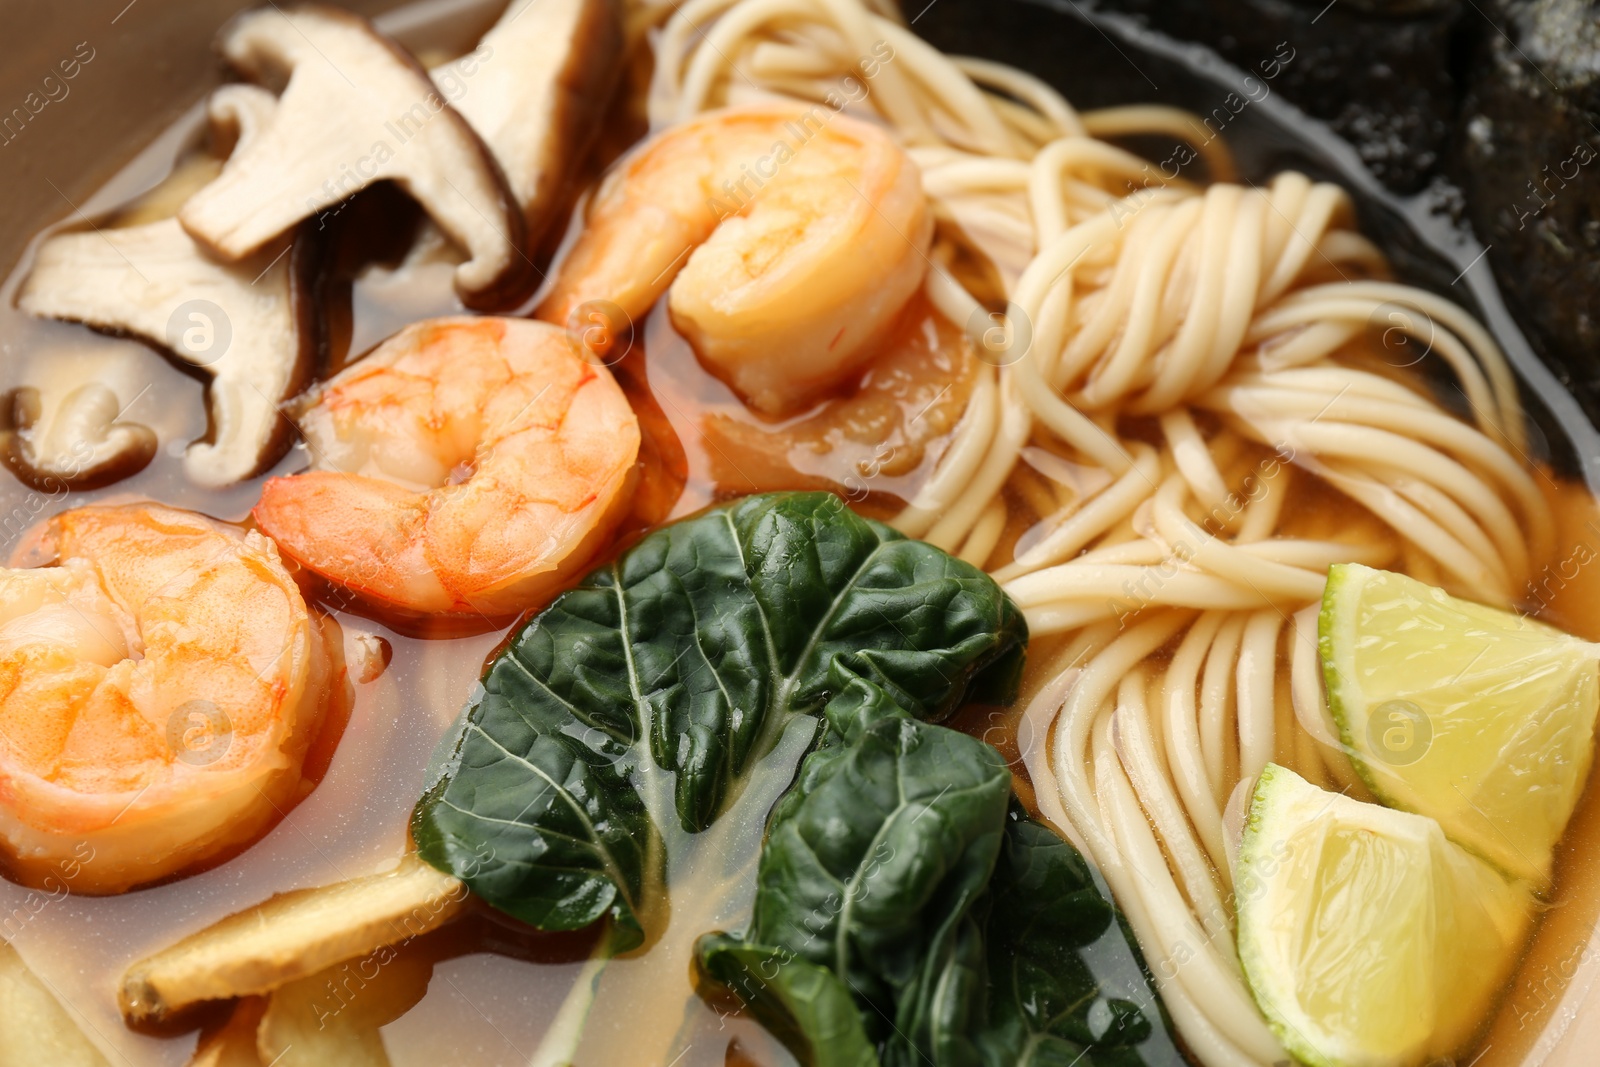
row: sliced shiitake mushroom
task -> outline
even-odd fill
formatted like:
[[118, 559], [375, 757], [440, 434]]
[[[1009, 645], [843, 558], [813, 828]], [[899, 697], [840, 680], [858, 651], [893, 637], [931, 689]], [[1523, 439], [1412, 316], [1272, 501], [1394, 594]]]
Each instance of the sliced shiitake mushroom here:
[[[248, 259], [233, 263], [217, 262], [170, 217], [138, 225], [56, 235], [42, 245], [20, 295], [19, 307], [32, 314], [81, 322], [100, 329], [129, 334], [170, 350], [180, 359], [208, 374], [211, 440], [191, 444], [184, 457], [185, 472], [198, 484], [216, 488], [262, 473], [286, 453], [295, 430], [278, 406], [307, 386], [321, 344], [313, 291], [321, 250], [309, 223]], [[53, 418], [43, 440], [30, 440], [26, 431], [33, 422], [25, 393], [19, 393], [11, 448], [14, 468], [27, 477], [24, 464], [61, 466], [97, 443], [97, 433], [128, 450], [155, 445], [107, 414], [107, 398], [91, 393], [78, 397], [73, 418], [64, 422], [65, 408]], [[278, 100], [256, 86], [230, 85], [215, 92], [207, 108], [216, 134], [233, 143], [235, 153], [249, 150], [269, 126]], [[140, 454], [129, 450], [123, 468]]]
[[425, 70], [407, 53], [359, 16], [317, 4], [281, 10], [276, 5], [244, 13], [224, 28], [219, 44], [224, 55], [245, 77], [284, 87], [264, 128], [237, 147], [217, 179], [187, 200], [177, 216], [188, 233], [228, 261], [254, 254], [297, 224], [376, 182], [392, 180], [416, 199], [444, 232], [470, 254], [455, 272], [456, 289], [465, 303], [478, 309], [505, 306], [523, 295], [531, 265], [524, 252], [525, 230], [522, 214], [494, 158], [467, 121], [443, 100]]
[[[140, 472], [154, 457], [158, 442], [153, 431], [137, 422], [124, 422], [116, 391], [102, 382], [90, 382], [71, 390], [41, 390], [31, 386], [18, 387], [6, 399], [9, 419], [0, 435], [0, 458], [21, 481], [41, 491], [92, 490]], [[221, 161], [204, 154], [184, 159], [162, 183], [109, 222], [110, 229], [126, 229], [170, 218], [194, 190], [216, 177]], [[211, 99], [210, 112], [214, 127], [225, 141], [240, 142], [256, 133], [277, 104], [273, 95], [252, 86], [234, 85], [223, 89]], [[46, 253], [45, 261], [53, 261], [63, 249], [59, 244]], [[111, 242], [105, 249], [114, 251], [118, 242]]]
[[474, 51], [430, 71], [441, 93], [474, 128], [494, 154], [525, 217], [530, 244], [539, 240], [562, 203], [562, 188], [570, 169], [594, 134], [613, 87], [623, 43], [619, 0], [513, 0]]
[[152, 460], [158, 443], [156, 434], [143, 424], [121, 421], [122, 405], [116, 392], [101, 382], [89, 382], [69, 392], [50, 412], [45, 411], [38, 388], [22, 387], [10, 393], [10, 428], [4, 433], [3, 460], [18, 478], [35, 489], [46, 492], [100, 487], [137, 473]]
[[[190, 445], [183, 461], [187, 475], [202, 486], [221, 486], [259, 474], [281, 458], [291, 441], [293, 428], [278, 406], [307, 384], [317, 345], [311, 286], [312, 241], [309, 234], [238, 263], [219, 263], [208, 257], [172, 218], [129, 228], [60, 234], [44, 242], [18, 302], [30, 314], [84, 322], [97, 328], [127, 333], [164, 347], [211, 376], [208, 392], [214, 439]], [[102, 408], [86, 410], [79, 424], [88, 430], [115, 425], [97, 417]]]

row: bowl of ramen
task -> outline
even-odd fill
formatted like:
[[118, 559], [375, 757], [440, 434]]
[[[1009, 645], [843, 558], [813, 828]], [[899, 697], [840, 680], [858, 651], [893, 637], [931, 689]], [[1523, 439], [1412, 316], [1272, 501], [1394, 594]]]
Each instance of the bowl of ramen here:
[[1237, 6], [866, 0], [476, 0], [283, 5], [135, 4], [24, 15], [0, 124], [5, 280], [0, 448], [0, 1065], [707, 1067], [1274, 1067], [1566, 1067], [1591, 1062], [1600, 1031], [1594, 750], [1600, 702], [1600, 437], [1586, 339], [1595, 292], [1593, 143], [1563, 143], [1597, 48], [1580, 5]]

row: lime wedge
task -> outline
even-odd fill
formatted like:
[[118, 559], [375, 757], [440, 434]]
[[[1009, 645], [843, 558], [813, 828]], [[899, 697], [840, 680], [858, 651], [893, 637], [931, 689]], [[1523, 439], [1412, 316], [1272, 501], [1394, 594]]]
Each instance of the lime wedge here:
[[1252, 993], [1286, 1050], [1311, 1067], [1410, 1067], [1462, 1051], [1489, 1017], [1490, 1002], [1509, 977], [1527, 931], [1533, 901], [1530, 884], [1509, 877], [1446, 838], [1436, 821], [1321, 790], [1283, 767], [1268, 765], [1255, 788], [1236, 870], [1239, 953]]
[[1589, 774], [1600, 689], [1600, 670], [1593, 645], [1525, 617], [1460, 600], [1412, 578], [1355, 564], [1331, 567], [1319, 620], [1320, 648], [1332, 716], [1361, 776], [1383, 803], [1437, 819], [1447, 836], [1513, 874], [1545, 885], [1550, 875], [1553, 847], [1563, 832]]

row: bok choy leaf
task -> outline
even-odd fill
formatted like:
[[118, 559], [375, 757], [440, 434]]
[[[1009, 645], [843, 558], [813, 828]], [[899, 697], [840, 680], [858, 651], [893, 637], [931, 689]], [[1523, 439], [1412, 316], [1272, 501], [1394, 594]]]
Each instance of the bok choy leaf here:
[[[576, 929], [609, 915], [615, 928], [639, 940], [649, 897], [665, 882], [665, 838], [701, 835], [735, 804], [759, 765], [796, 721], [811, 729], [830, 701], [854, 685], [920, 719], [942, 719], [973, 693], [1008, 697], [1020, 669], [1027, 631], [1021, 614], [987, 575], [937, 549], [856, 515], [829, 493], [793, 493], [750, 497], [655, 531], [527, 622], [489, 663], [412, 818], [413, 835], [424, 860], [463, 879], [487, 903], [544, 929]], [[757, 831], [767, 810], [740, 811]]]
[[1137, 948], [1082, 858], [1068, 843], [1009, 803], [1010, 777], [997, 750], [966, 735], [912, 719], [882, 697], [860, 688], [829, 705], [830, 736], [804, 763], [796, 787], [775, 807], [761, 857], [751, 923], [743, 936], [710, 935], [699, 942], [698, 959], [714, 996], [719, 988], [741, 1000], [805, 1063], [819, 1067], [1017, 1067], [1180, 1065]]

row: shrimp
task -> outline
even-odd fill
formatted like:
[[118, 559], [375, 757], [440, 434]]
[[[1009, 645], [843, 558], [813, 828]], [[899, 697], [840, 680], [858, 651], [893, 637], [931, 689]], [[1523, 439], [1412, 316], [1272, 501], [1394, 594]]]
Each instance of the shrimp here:
[[461, 317], [428, 320], [407, 327], [327, 382], [299, 420], [313, 457], [313, 471], [267, 481], [253, 517], [284, 553], [319, 575], [382, 608], [409, 614], [509, 615], [538, 606], [604, 547], [631, 503], [641, 436], [635, 414], [607, 369], [586, 361], [565, 330], [529, 320]]
[[848, 380], [876, 348], [926, 274], [933, 223], [916, 165], [884, 129], [823, 108], [794, 104], [711, 111], [650, 140], [606, 177], [590, 205], [587, 221], [537, 315], [556, 324], [572, 325], [590, 301], [613, 302], [630, 321], [641, 318], [668, 287], [671, 319], [705, 365], [758, 411], [776, 415], [794, 411]]
[[243, 533], [198, 515], [152, 504], [76, 508], [50, 520], [39, 545], [56, 563], [36, 568], [0, 568], [0, 849], [21, 880], [48, 887], [51, 875], [75, 892], [114, 893], [191, 868], [253, 839], [309, 790], [301, 768], [336, 689], [323, 631], [271, 543], [257, 532]]

